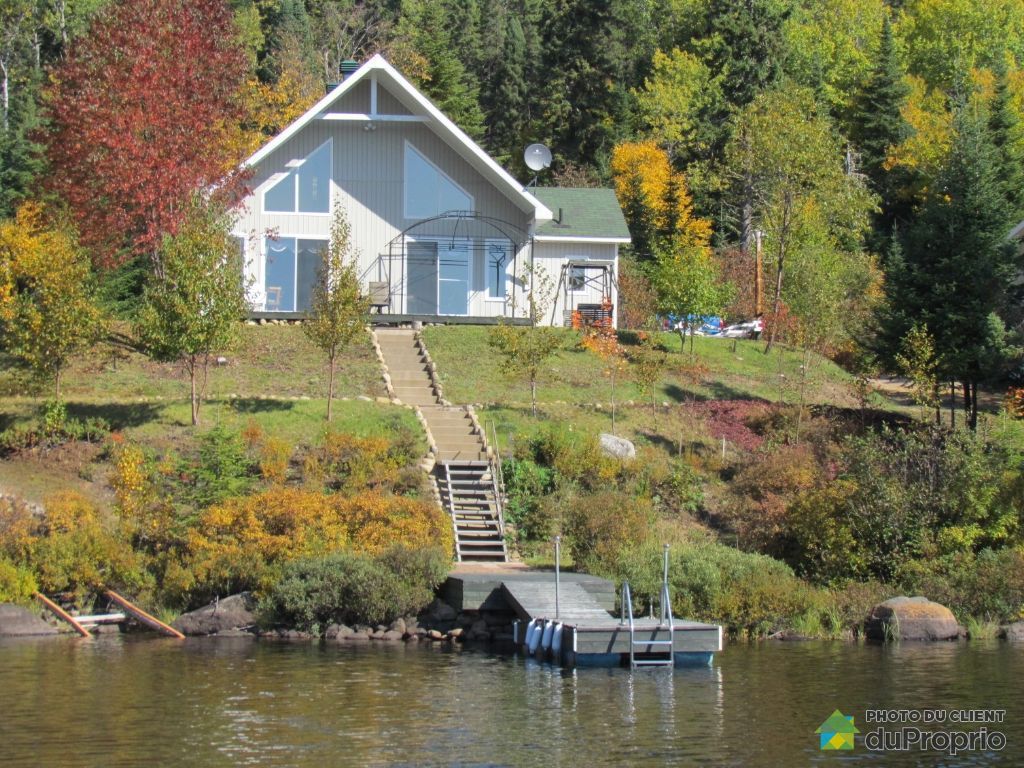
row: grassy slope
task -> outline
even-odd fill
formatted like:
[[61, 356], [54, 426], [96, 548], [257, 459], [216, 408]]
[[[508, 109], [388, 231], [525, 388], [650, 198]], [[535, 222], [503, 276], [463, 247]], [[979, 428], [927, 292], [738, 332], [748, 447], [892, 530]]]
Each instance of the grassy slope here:
[[[618, 404], [615, 431], [642, 445], [659, 447], [672, 453], [721, 451], [721, 441], [713, 436], [703, 404], [713, 400], [736, 400], [793, 403], [799, 398], [798, 385], [802, 355], [784, 348], [765, 357], [762, 343], [750, 341], [734, 341], [696, 337], [694, 347], [702, 373], [694, 379], [689, 348], [681, 354], [678, 334], [666, 333], [661, 337], [670, 350], [668, 371], [656, 394], [657, 408], [653, 407], [649, 397], [644, 398], [625, 372], [617, 374], [615, 399]], [[591, 352], [578, 348], [576, 333], [564, 330], [565, 346], [553, 360], [549, 374], [538, 385], [538, 399], [544, 420], [531, 419], [528, 384], [499, 371], [501, 356], [487, 345], [487, 328], [452, 326], [425, 328], [424, 337], [444, 384], [446, 397], [453, 402], [472, 402], [483, 406], [482, 420], [495, 422], [502, 448], [507, 450], [514, 434], [521, 438], [541, 428], [544, 421], [562, 423], [566, 429], [592, 433], [611, 430], [610, 381], [605, 374], [606, 364]], [[850, 375], [825, 358], [813, 357], [806, 382], [806, 402], [855, 406]]]
[[[222, 423], [241, 429], [253, 420], [269, 434], [276, 435], [297, 446], [315, 441], [325, 428], [327, 376], [322, 356], [307, 340], [298, 326], [246, 326], [238, 350], [228, 354], [228, 365], [211, 367], [199, 432]], [[72, 417], [100, 416], [115, 428], [159, 454], [169, 451], [186, 452], [194, 448], [196, 431], [191, 427], [187, 377], [178, 365], [153, 363], [139, 353], [120, 354], [116, 362], [110, 347], [100, 346], [74, 363], [67, 375], [64, 392]], [[352, 398], [382, 396], [384, 391], [377, 363], [368, 339], [347, 351], [338, 368], [337, 396], [351, 399], [335, 403], [335, 429], [363, 435], [388, 433], [399, 422], [418, 433], [420, 429], [411, 411]], [[104, 499], [108, 468], [97, 462], [98, 450], [62, 449], [0, 461], [0, 489], [21, 494], [35, 501], [56, 489], [73, 488]], [[41, 398], [25, 395], [16, 376], [8, 372], [0, 373], [0, 424], [3, 428], [33, 419]]]
[[[695, 383], [687, 373], [691, 359], [688, 350], [681, 354], [678, 334], [666, 333], [661, 338], [671, 352], [665, 379], [657, 391], [656, 400], [672, 403], [712, 399], [758, 399], [777, 402], [781, 393], [784, 401], [793, 402], [798, 398], [797, 384], [802, 355], [780, 348], [778, 352], [765, 357], [762, 342], [737, 341], [735, 354], [732, 340], [699, 337], [694, 340], [697, 361], [707, 369]], [[527, 383], [499, 372], [500, 355], [487, 344], [488, 328], [467, 326], [429, 327], [423, 332], [426, 344], [439, 369], [446, 395], [451, 401], [487, 404], [528, 404], [529, 394]], [[609, 378], [603, 374], [607, 365], [593, 353], [577, 348], [577, 333], [565, 330], [565, 348], [552, 360], [550, 373], [538, 385], [538, 400], [545, 403], [567, 403], [578, 404], [607, 403], [610, 398]], [[854, 406], [850, 376], [829, 360], [814, 356], [806, 382], [808, 402]], [[641, 399], [640, 393], [627, 376], [619, 375], [616, 385], [616, 399], [621, 402]]]

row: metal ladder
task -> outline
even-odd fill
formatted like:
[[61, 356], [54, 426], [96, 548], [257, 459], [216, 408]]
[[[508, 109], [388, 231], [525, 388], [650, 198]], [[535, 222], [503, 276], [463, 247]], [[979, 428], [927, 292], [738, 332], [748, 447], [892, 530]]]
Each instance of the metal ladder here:
[[[620, 619], [620, 625], [628, 623], [629, 630], [630, 668], [635, 669], [642, 666], [661, 666], [670, 667], [674, 666], [674, 619], [672, 613], [668, 581], [669, 545], [665, 543], [664, 548], [663, 579], [661, 590], [661, 609], [658, 629], [667, 628], [669, 636], [668, 640], [637, 640], [635, 636], [636, 630], [633, 615], [631, 592], [628, 581], [624, 581], [622, 592], [622, 615]], [[636, 658], [636, 646], [648, 647], [653, 646], [666, 647], [665, 657], [641, 659]]]

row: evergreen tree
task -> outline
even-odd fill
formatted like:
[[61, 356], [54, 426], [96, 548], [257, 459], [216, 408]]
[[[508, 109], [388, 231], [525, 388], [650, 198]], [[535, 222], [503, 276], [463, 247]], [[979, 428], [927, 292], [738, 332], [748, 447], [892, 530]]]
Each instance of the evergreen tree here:
[[452, 22], [446, 7], [441, 3], [424, 0], [411, 0], [403, 6], [403, 14], [396, 31], [396, 37], [411, 49], [406, 55], [417, 63], [420, 72], [407, 72], [417, 83], [418, 87], [451, 119], [471, 137], [478, 138], [482, 136], [484, 118], [480, 107], [477, 81], [460, 58], [460, 51], [456, 48]]
[[544, 138], [550, 137], [555, 154], [563, 160], [594, 163], [601, 152], [610, 148], [613, 127], [617, 121], [615, 88], [617, 80], [611, 33], [615, 23], [614, 0], [558, 0], [549, 5], [543, 26], [544, 68], [538, 74], [542, 79], [537, 83], [546, 95], [543, 105]]
[[695, 52], [702, 55], [713, 72], [719, 73], [725, 85], [728, 101], [734, 110], [747, 105], [760, 93], [780, 78], [784, 59], [784, 41], [783, 26], [793, 13], [793, 3], [789, 0], [708, 0], [706, 24], [700, 39], [694, 44]]
[[510, 13], [506, 15], [504, 37], [500, 56], [496, 61], [492, 76], [487, 85], [490, 97], [485, 105], [489, 114], [487, 142], [492, 153], [499, 161], [507, 163], [517, 159], [525, 139], [525, 128], [528, 118], [527, 106], [528, 98], [528, 85], [526, 81], [526, 40], [521, 22], [517, 15]]
[[997, 179], [1003, 194], [1006, 198], [1012, 219], [1018, 220], [1024, 216], [1024, 146], [1018, 114], [1012, 102], [1013, 98], [1005, 61], [1001, 61], [996, 68], [996, 84], [989, 115], [988, 126], [997, 155]]
[[1000, 315], [1005, 309], [1006, 291], [1019, 266], [1013, 247], [1005, 240], [1012, 219], [999, 177], [998, 153], [984, 121], [973, 115], [965, 104], [960, 104], [955, 111], [953, 144], [938, 183], [903, 242], [902, 256], [890, 259], [887, 286], [887, 304], [882, 313], [881, 352], [891, 361], [913, 326], [925, 327], [934, 340], [941, 379], [961, 382], [969, 426], [977, 426], [977, 384], [998, 378], [1005, 333]]
[[898, 217], [906, 216], [909, 212], [900, 208], [900, 192], [906, 185], [906, 170], [887, 169], [886, 162], [891, 148], [902, 143], [911, 135], [912, 129], [903, 116], [902, 112], [910, 92], [897, 51], [890, 21], [887, 17], [883, 24], [881, 40], [875, 68], [860, 94], [853, 121], [852, 132], [860, 157], [860, 167], [866, 175], [870, 186], [881, 198], [880, 210], [874, 217], [874, 245], [876, 250], [883, 250]]

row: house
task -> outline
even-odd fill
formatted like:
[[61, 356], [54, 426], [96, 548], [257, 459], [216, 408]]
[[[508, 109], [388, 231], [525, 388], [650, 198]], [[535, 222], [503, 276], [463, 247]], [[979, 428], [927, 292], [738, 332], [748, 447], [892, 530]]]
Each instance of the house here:
[[525, 188], [444, 115], [379, 54], [355, 69], [320, 101], [248, 159], [251, 193], [240, 203], [234, 231], [243, 252], [253, 310], [259, 317], [300, 317], [309, 307], [322, 253], [329, 240], [333, 211], [340, 206], [350, 222], [361, 283], [373, 302], [376, 322], [495, 322], [499, 317], [527, 321], [529, 291], [543, 283], [552, 288], [542, 323], [570, 324], [573, 311], [591, 317], [616, 306], [618, 247], [630, 241], [625, 221], [612, 189]]

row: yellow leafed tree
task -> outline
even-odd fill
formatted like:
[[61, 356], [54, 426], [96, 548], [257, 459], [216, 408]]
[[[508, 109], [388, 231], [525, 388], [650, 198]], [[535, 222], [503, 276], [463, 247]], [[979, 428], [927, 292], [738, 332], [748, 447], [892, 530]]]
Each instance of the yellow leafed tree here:
[[72, 356], [91, 345], [102, 331], [102, 315], [93, 298], [90, 264], [69, 227], [48, 221], [44, 207], [31, 201], [21, 207], [13, 220], [0, 222], [0, 327], [3, 351], [38, 378], [52, 383], [56, 399], [60, 398], [61, 377]]

